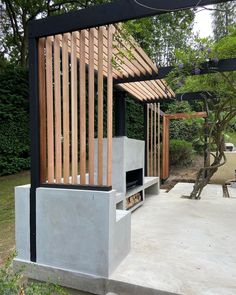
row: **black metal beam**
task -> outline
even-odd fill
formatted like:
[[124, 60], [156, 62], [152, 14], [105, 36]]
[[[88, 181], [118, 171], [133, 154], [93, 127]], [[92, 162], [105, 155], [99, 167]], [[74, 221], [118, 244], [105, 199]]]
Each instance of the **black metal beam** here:
[[125, 100], [126, 93], [121, 91], [116, 91], [114, 96], [115, 112], [115, 136], [118, 137], [125, 136], [127, 135], [126, 122], [126, 98]]
[[160, 99], [158, 98], [147, 101], [144, 101], [143, 104], [155, 103], [159, 102], [162, 103], [166, 103], [178, 101], [185, 101], [198, 100], [209, 99], [213, 99], [214, 97], [212, 93], [211, 92], [203, 91], [198, 91], [200, 92], [178, 93], [177, 92], [176, 97], [165, 99], [166, 98]]
[[[223, 72], [236, 71], [236, 58], [231, 58], [227, 59], [222, 59], [215, 63], [212, 59], [208, 62], [203, 63], [201, 67], [200, 72], [197, 74], [194, 72], [194, 68], [189, 74], [190, 75], [196, 75], [210, 74], [219, 72]], [[160, 67], [157, 75], [157, 73], [131, 77], [115, 79], [113, 84], [118, 84], [134, 82], [143, 81], [162, 79], [166, 77], [174, 68], [173, 66], [170, 66], [166, 67]]]
[[38, 84], [38, 43], [36, 39], [30, 39], [29, 42], [29, 90], [30, 112], [30, 132], [31, 154], [31, 177], [30, 200], [30, 257], [31, 261], [36, 262], [36, 190], [40, 183], [40, 153], [39, 114]]
[[170, 0], [158, 0], [160, 1], [152, 0], [120, 0], [100, 5], [94, 6], [65, 14], [50, 17], [43, 19], [31, 21], [29, 28], [29, 37], [31, 38], [40, 37], [64, 33], [104, 25], [113, 24], [115, 23], [157, 15], [184, 9], [200, 7], [225, 2], [230, 2], [235, 0]]

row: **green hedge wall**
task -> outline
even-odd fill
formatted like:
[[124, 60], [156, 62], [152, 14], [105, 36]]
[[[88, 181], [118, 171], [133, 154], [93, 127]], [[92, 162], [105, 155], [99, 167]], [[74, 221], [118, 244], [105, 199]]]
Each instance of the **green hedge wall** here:
[[29, 148], [29, 132], [28, 127], [29, 113], [28, 90], [28, 85], [27, 72], [21, 68], [10, 65], [0, 72], [0, 175], [12, 174], [30, 167]]

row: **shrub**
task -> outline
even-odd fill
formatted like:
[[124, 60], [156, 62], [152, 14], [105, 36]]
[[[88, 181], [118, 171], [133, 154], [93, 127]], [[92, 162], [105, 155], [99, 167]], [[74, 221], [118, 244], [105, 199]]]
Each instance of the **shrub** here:
[[191, 164], [193, 153], [193, 148], [191, 143], [183, 140], [172, 139], [171, 141], [170, 139], [170, 165], [177, 165], [184, 166], [189, 164], [190, 162]]
[[11, 174], [30, 167], [29, 151], [29, 132], [28, 128], [29, 114], [28, 85], [27, 72], [23, 69], [9, 65], [0, 74], [0, 175]]
[[12, 260], [16, 254], [12, 254], [8, 259], [4, 265], [0, 268], [0, 294], [3, 295], [17, 295], [21, 294], [30, 295], [67, 295], [67, 292], [66, 292], [60, 287], [56, 285], [49, 283], [32, 282], [27, 284], [23, 284], [23, 276], [21, 270], [14, 272], [12, 266]]

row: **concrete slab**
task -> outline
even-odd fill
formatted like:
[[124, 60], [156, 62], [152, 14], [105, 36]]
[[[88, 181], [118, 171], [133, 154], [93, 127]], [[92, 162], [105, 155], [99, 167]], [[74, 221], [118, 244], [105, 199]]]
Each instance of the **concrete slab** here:
[[[178, 294], [189, 295], [232, 295], [236, 293], [236, 199], [227, 199], [219, 197], [221, 186], [211, 186], [206, 189], [204, 199], [196, 201], [180, 198], [180, 195], [171, 193], [162, 193], [157, 197], [153, 195], [146, 199], [145, 204], [132, 214], [132, 251], [111, 276], [113, 280]], [[189, 184], [179, 184], [175, 190], [181, 188], [181, 193], [186, 194], [189, 189]]]
[[[121, 295], [158, 295], [162, 294], [189, 295], [236, 295], [236, 198], [221, 198], [221, 186], [207, 186], [203, 199], [199, 201], [190, 200], [181, 198], [181, 194], [187, 194], [192, 186], [185, 183], [176, 185], [174, 194], [172, 189], [169, 193], [161, 192], [160, 196], [154, 195], [147, 196], [145, 204], [132, 214], [132, 238], [131, 251], [128, 255], [108, 279], [69, 271], [64, 269], [56, 269], [43, 265], [31, 265], [30, 276], [35, 279], [44, 280], [50, 279], [70, 288], [101, 295], [105, 295], [109, 292]], [[29, 263], [22, 261], [14, 261], [21, 266], [25, 264], [28, 268]]]

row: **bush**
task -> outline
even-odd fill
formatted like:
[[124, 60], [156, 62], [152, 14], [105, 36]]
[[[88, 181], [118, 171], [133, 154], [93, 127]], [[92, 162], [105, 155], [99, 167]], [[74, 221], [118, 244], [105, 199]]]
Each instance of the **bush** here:
[[28, 85], [27, 72], [23, 69], [9, 65], [0, 74], [0, 175], [12, 174], [30, 167], [29, 148], [29, 128], [28, 126], [29, 116]]
[[191, 143], [184, 140], [181, 140], [174, 139], [170, 140], [170, 165], [175, 165], [184, 166], [190, 164], [192, 160], [193, 152], [193, 148]]
[[49, 283], [32, 282], [27, 284], [23, 284], [23, 276], [21, 271], [20, 270], [15, 272], [13, 271], [12, 264], [12, 259], [14, 258], [15, 254], [14, 254], [9, 257], [7, 261], [4, 266], [0, 268], [0, 294], [3, 295], [17, 295], [21, 294], [30, 295], [67, 295], [68, 293], [66, 292], [60, 287], [56, 285]]

